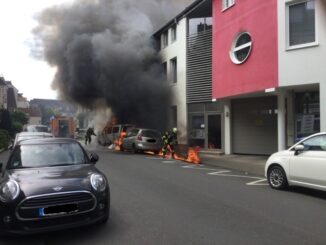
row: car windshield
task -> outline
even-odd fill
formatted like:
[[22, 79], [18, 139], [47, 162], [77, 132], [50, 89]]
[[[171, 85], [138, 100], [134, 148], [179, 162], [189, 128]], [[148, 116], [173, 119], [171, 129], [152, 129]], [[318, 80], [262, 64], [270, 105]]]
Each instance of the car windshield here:
[[18, 148], [16, 148], [10, 160], [9, 165], [9, 169], [26, 168], [41, 167], [70, 165], [81, 164], [88, 162], [87, 158], [82, 149], [78, 144], [74, 143], [60, 143], [56, 144], [46, 144], [38, 145], [40, 144], [30, 145], [22, 145]]

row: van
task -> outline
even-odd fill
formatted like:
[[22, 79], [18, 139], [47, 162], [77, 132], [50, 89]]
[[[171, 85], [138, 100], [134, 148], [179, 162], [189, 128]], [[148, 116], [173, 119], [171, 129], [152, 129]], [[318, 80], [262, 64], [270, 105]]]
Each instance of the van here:
[[107, 126], [101, 131], [103, 132], [98, 133], [98, 142], [100, 145], [104, 145], [104, 146], [113, 144], [119, 137], [121, 133], [126, 133], [129, 129], [133, 128], [133, 125], [129, 124], [115, 124], [117, 125]]

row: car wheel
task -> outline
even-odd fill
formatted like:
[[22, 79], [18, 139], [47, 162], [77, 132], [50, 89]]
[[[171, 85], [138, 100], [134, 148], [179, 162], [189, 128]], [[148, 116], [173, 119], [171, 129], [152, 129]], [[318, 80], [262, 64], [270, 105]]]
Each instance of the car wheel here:
[[270, 167], [270, 169], [268, 171], [268, 181], [270, 186], [275, 189], [283, 189], [287, 187], [288, 186], [287, 179], [286, 175], [283, 169], [279, 166], [275, 166], [277, 165]]

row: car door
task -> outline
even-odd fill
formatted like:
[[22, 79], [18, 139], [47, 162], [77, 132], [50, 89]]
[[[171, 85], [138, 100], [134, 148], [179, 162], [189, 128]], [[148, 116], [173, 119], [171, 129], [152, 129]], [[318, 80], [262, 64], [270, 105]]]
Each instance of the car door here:
[[304, 146], [304, 150], [293, 155], [290, 159], [289, 178], [290, 180], [299, 184], [310, 185], [317, 185], [326, 187], [326, 135], [318, 135], [301, 142]]
[[127, 138], [126, 136], [123, 142], [124, 142], [124, 147], [128, 149], [132, 149], [132, 146], [135, 141], [137, 135], [139, 131], [139, 129], [133, 129], [127, 134]]

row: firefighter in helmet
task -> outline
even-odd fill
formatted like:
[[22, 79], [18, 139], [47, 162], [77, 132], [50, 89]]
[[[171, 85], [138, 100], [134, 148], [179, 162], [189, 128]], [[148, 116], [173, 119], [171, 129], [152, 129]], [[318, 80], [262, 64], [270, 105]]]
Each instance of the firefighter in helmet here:
[[91, 142], [91, 137], [92, 135], [96, 136], [95, 132], [94, 132], [93, 128], [89, 127], [91, 128], [88, 128], [86, 133], [85, 136], [85, 144], [86, 146], [88, 142], [89, 145]]
[[177, 128], [174, 128], [170, 131], [172, 132], [165, 132], [165, 133], [162, 138], [163, 143], [162, 154], [163, 152], [163, 157], [164, 159], [166, 155], [169, 150], [172, 155], [172, 158], [175, 158], [175, 148], [178, 143], [177, 138]]

